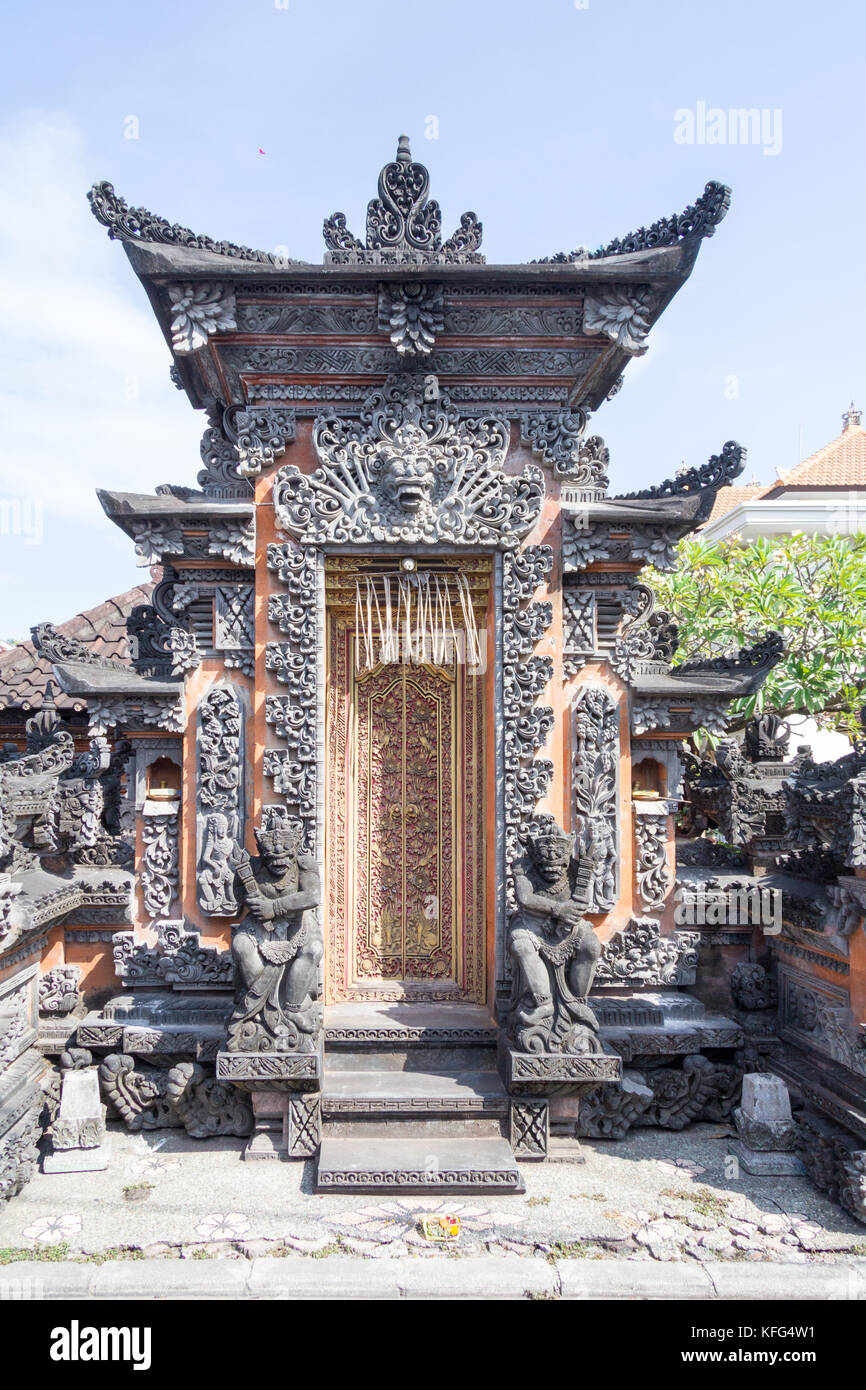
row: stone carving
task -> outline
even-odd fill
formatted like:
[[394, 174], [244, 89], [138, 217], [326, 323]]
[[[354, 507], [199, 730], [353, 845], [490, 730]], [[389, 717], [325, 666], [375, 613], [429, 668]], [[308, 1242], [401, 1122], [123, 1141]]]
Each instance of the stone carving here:
[[861, 1077], [866, 1076], [866, 1033], [854, 1023], [848, 990], [795, 973], [786, 967], [779, 970], [780, 1008], [780, 1021], [786, 1033], [794, 1033], [796, 1041], [804, 1041]]
[[319, 1095], [314, 1093], [288, 1094], [286, 1112], [287, 1154], [288, 1158], [307, 1158], [313, 1156], [318, 1152], [321, 1142], [321, 1100]]
[[630, 1128], [650, 1126], [677, 1131], [698, 1119], [713, 1121], [728, 1120], [739, 1100], [743, 1068], [735, 1061], [713, 1061], [698, 1052], [679, 1058], [670, 1058], [670, 1065], [657, 1065], [658, 1058], [642, 1070], [630, 1069], [623, 1073], [621, 1082], [615, 1081], [581, 1101], [577, 1130], [579, 1136], [621, 1139]]
[[[631, 733], [637, 737], [649, 731], [670, 728], [686, 728], [694, 730], [704, 726], [713, 735], [721, 734], [727, 726], [727, 714], [728, 698], [721, 696], [715, 699], [705, 698], [701, 701], [694, 700], [692, 696], [683, 695], [659, 699], [652, 697], [633, 697], [631, 712]], [[687, 698], [690, 708], [683, 708]]]
[[174, 627], [168, 630], [168, 645], [171, 655], [171, 675], [180, 676], [189, 671], [197, 669], [201, 662], [202, 657], [195, 634], [179, 627]]
[[779, 761], [784, 760], [788, 750], [791, 733], [790, 725], [773, 712], [765, 712], [748, 722], [744, 730], [743, 745], [746, 756], [753, 762]]
[[440, 395], [434, 378], [390, 377], [383, 388], [369, 395], [359, 422], [326, 415], [316, 418], [312, 438], [321, 465], [311, 476], [292, 466], [281, 469], [274, 482], [274, 504], [279, 526], [305, 544], [390, 542], [483, 544], [513, 549], [537, 520], [545, 492], [541, 470], [530, 465], [517, 477], [507, 477], [501, 469], [509, 446], [509, 428], [505, 419], [485, 418], [461, 420], [445, 394]]
[[323, 945], [317, 910], [321, 905], [320, 875], [316, 861], [302, 850], [303, 830], [299, 824], [286, 824], [271, 830], [258, 829], [255, 836], [261, 854], [252, 860], [241, 852], [238, 857], [238, 873], [248, 911], [233, 937], [232, 950], [236, 975], [235, 1007], [227, 1028], [229, 1052], [315, 1052], [322, 1022], [318, 977]]
[[235, 296], [231, 287], [218, 283], [196, 282], [169, 285], [168, 290], [172, 319], [172, 345], [176, 353], [191, 353], [206, 345], [210, 334], [235, 330], [237, 326]]
[[748, 1011], [767, 1010], [776, 1008], [777, 994], [775, 980], [761, 964], [740, 960], [732, 969], [729, 981], [731, 996], [736, 1007]]
[[662, 911], [672, 884], [672, 877], [667, 861], [667, 815], [648, 814], [639, 809], [634, 816], [635, 838], [635, 874], [638, 895], [645, 912]]
[[344, 213], [334, 213], [324, 221], [323, 233], [327, 249], [324, 262], [334, 264], [379, 263], [480, 263], [484, 258], [476, 253], [481, 243], [482, 228], [473, 212], [462, 214], [459, 228], [445, 243], [441, 243], [441, 216], [438, 203], [428, 199], [429, 175], [426, 167], [412, 161], [408, 137], [402, 134], [399, 138], [396, 160], [383, 167], [378, 180], [378, 198], [367, 204], [366, 247], [348, 230]]
[[[563, 566], [566, 573], [585, 569], [590, 565], [599, 561], [614, 558], [608, 531], [606, 528], [584, 525], [584, 518], [577, 518], [566, 513], [563, 517], [562, 528], [562, 544]], [[624, 554], [619, 558], [627, 558]]]
[[584, 300], [584, 333], [602, 334], [630, 355], [644, 355], [648, 347], [646, 340], [652, 315], [658, 305], [658, 297], [647, 286], [634, 288], [608, 287], [598, 291], [587, 291]]
[[678, 627], [668, 612], [656, 608], [655, 594], [647, 585], [635, 581], [623, 598], [622, 606], [629, 619], [623, 626], [615, 641], [609, 660], [611, 666], [628, 684], [635, 675], [667, 673], [678, 646]]
[[584, 442], [583, 437], [587, 421], [587, 413], [579, 408], [554, 411], [527, 412], [521, 418], [521, 436], [545, 465], [552, 468], [555, 476], [567, 478], [570, 484], [601, 495], [606, 492], [608, 485], [607, 468], [609, 461], [609, 452], [600, 436], [594, 436]]
[[247, 652], [251, 654], [254, 644], [254, 586], [250, 584], [217, 584], [214, 591], [214, 648], [227, 653]]
[[315, 842], [316, 813], [317, 681], [315, 655], [318, 641], [317, 606], [317, 577], [315, 559], [292, 544], [268, 546], [267, 564], [286, 587], [286, 595], [272, 596], [268, 614], [288, 639], [285, 643], [269, 643], [266, 648], [265, 666], [287, 690], [286, 697], [266, 697], [266, 721], [287, 745], [286, 749], [265, 749], [264, 772], [274, 779], [275, 789], [283, 797], [287, 815], [304, 826], [306, 846], [311, 850]]
[[251, 482], [241, 477], [238, 471], [240, 460], [235, 443], [227, 436], [221, 415], [214, 402], [208, 416], [211, 422], [203, 434], [199, 450], [204, 468], [197, 475], [198, 484], [208, 496], [230, 500], [239, 499], [252, 499], [253, 491]]
[[89, 644], [79, 639], [59, 632], [52, 623], [42, 622], [31, 628], [31, 638], [36, 649], [50, 663], [80, 663], [112, 669], [129, 670], [128, 664], [114, 661], [107, 661], [92, 649]]
[[143, 849], [139, 877], [145, 911], [152, 918], [169, 916], [172, 904], [178, 896], [178, 832], [177, 809], [176, 805], [169, 814], [150, 814], [147, 810], [142, 819], [141, 826]]
[[428, 356], [434, 347], [437, 333], [444, 331], [442, 286], [420, 282], [408, 282], [404, 284], [381, 284], [378, 293], [378, 328], [389, 335], [392, 344], [402, 357]]
[[184, 553], [184, 539], [180, 526], [172, 522], [161, 520], [151, 520], [132, 523], [131, 529], [135, 542], [136, 564], [140, 567], [150, 567], [161, 564], [165, 555], [175, 554], [180, 555]]
[[578, 1122], [578, 1132], [583, 1137], [621, 1140], [632, 1126], [640, 1124], [641, 1118], [654, 1101], [654, 1094], [641, 1073], [633, 1070], [623, 1071], [621, 1084], [607, 1084], [581, 1100]]
[[131, 1131], [149, 1130], [172, 1126], [180, 1126], [181, 1122], [168, 1101], [168, 1072], [155, 1068], [136, 1068], [135, 1058], [129, 1054], [117, 1053], [107, 1055], [99, 1067], [99, 1077], [103, 1091], [109, 1103]]
[[117, 196], [111, 182], [102, 181], [95, 184], [88, 194], [91, 209], [98, 222], [108, 228], [109, 237], [123, 241], [165, 244], [203, 250], [222, 256], [279, 267], [300, 264], [280, 254], [258, 251], [226, 241], [216, 241], [154, 215], [144, 208], [130, 208], [124, 199]]
[[60, 965], [52, 968], [42, 974], [39, 980], [39, 1012], [46, 1014], [65, 1015], [74, 1011], [79, 1001], [79, 982], [81, 971], [78, 965]]
[[198, 835], [199, 841], [198, 896], [201, 909], [209, 915], [234, 915], [239, 908], [234, 883], [235, 842], [242, 838], [243, 804], [244, 726], [243, 709], [238, 691], [230, 685], [214, 685], [198, 705]]
[[[505, 849], [506, 868], [513, 866], [523, 853], [518, 830], [532, 819], [538, 801], [545, 793], [554, 772], [551, 760], [535, 758], [536, 751], [544, 745], [553, 723], [553, 708], [535, 703], [553, 676], [552, 659], [533, 655], [536, 644], [552, 620], [551, 604], [530, 602], [552, 567], [553, 553], [550, 547], [537, 546], [503, 556], [502, 631], [503, 660], [502, 711], [503, 724]], [[507, 887], [509, 906], [515, 905]]]
[[238, 565], [253, 566], [255, 561], [255, 520], [232, 519], [222, 522], [211, 522], [208, 540], [208, 553], [222, 557]]
[[218, 1081], [198, 1063], [185, 1061], [168, 1068], [139, 1063], [127, 1052], [107, 1055], [99, 1068], [99, 1076], [106, 1098], [128, 1129], [134, 1132], [170, 1127], [183, 1127], [194, 1138], [208, 1138], [218, 1135], [246, 1136], [252, 1131], [252, 1114], [245, 1096], [229, 1083]]
[[184, 712], [180, 699], [172, 697], [158, 698], [88, 697], [89, 733], [94, 736], [105, 736], [109, 729], [119, 724], [130, 730], [146, 727], [159, 727], [170, 733], [179, 734], [184, 730]]
[[0, 1205], [17, 1195], [35, 1173], [39, 1161], [39, 1144], [42, 1134], [40, 1119], [40, 1105], [29, 1109], [19, 1120], [0, 1137]]
[[860, 1222], [866, 1223], [866, 1149], [862, 1138], [855, 1138], [830, 1120], [809, 1110], [802, 1110], [798, 1116], [798, 1136], [797, 1151], [811, 1180], [834, 1201], [838, 1202]]
[[622, 495], [624, 498], [645, 499], [697, 493], [710, 490], [715, 491], [734, 480], [744, 470], [746, 459], [746, 449], [734, 441], [727, 441], [724, 445], [721, 454], [712, 456], [706, 464], [689, 469], [681, 469], [675, 476], [647, 489]]
[[596, 861], [591, 851], [576, 857], [574, 840], [562, 832], [552, 817], [537, 817], [524, 837], [525, 856], [514, 868], [514, 888], [517, 907], [510, 925], [509, 944], [514, 980], [511, 1027], [518, 1051], [580, 1054], [600, 1052], [597, 1021], [587, 1001], [601, 947], [590, 922], [585, 918]]
[[596, 868], [590, 883], [587, 909], [591, 912], [609, 911], [615, 904], [618, 892], [619, 830], [618, 805], [619, 737], [619, 710], [615, 699], [604, 686], [584, 686], [576, 696], [573, 706], [574, 728], [574, 748], [572, 781], [575, 824], [578, 828], [578, 842], [581, 852], [592, 855]]
[[596, 983], [600, 985], [631, 984], [650, 985], [689, 985], [694, 983], [700, 943], [700, 932], [676, 931], [670, 936], [662, 936], [658, 921], [652, 918], [633, 918], [624, 930], [615, 934], [604, 944], [596, 973]]
[[685, 238], [699, 238], [711, 236], [726, 214], [730, 205], [731, 189], [715, 181], [710, 181], [695, 204], [688, 207], [680, 214], [664, 218], [621, 239], [616, 238], [605, 247], [593, 252], [581, 247], [570, 253], [560, 253], [545, 259], [551, 263], [574, 263], [588, 259], [597, 259], [674, 245]]
[[243, 1093], [229, 1083], [219, 1081], [207, 1073], [199, 1063], [184, 1061], [171, 1068], [167, 1075], [166, 1099], [191, 1137], [204, 1139], [219, 1135], [246, 1136], [252, 1132], [253, 1120], [249, 1102]]
[[[286, 407], [273, 407], [261, 406], [254, 409], [239, 411], [234, 417], [234, 426], [237, 432], [236, 446], [239, 460], [238, 471], [243, 478], [252, 478], [259, 475], [263, 468], [270, 468], [296, 438], [296, 418], [294, 410]], [[236, 563], [247, 563], [239, 559]]]
[[549, 1103], [546, 1099], [514, 1099], [510, 1103], [510, 1142], [515, 1155], [519, 1160], [536, 1159], [544, 1159], [547, 1155], [550, 1122]]
[[596, 622], [597, 602], [595, 592], [565, 588], [563, 592], [563, 667], [567, 675], [575, 675], [596, 648]]

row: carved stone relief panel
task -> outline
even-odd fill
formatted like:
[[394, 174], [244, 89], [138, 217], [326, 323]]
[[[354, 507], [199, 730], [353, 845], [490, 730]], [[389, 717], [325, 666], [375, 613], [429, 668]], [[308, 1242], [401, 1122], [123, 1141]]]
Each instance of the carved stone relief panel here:
[[618, 786], [620, 753], [618, 704], [609, 690], [602, 685], [587, 685], [580, 690], [573, 703], [574, 732], [572, 778], [574, 821], [581, 851], [597, 857], [598, 866], [590, 889], [587, 910], [591, 912], [606, 912], [615, 905], [619, 890], [619, 807]]
[[212, 687], [198, 704], [197, 785], [197, 827], [198, 899], [201, 910], [209, 915], [232, 916], [238, 912], [238, 901], [234, 884], [235, 872], [233, 868], [235, 844], [243, 842], [244, 800], [244, 707], [242, 691], [234, 686], [220, 683]]

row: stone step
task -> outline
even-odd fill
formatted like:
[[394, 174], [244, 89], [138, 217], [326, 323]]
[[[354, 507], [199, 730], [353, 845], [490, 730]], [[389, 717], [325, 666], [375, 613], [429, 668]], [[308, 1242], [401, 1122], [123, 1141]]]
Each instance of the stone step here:
[[506, 1115], [508, 1108], [508, 1098], [501, 1081], [495, 1071], [446, 1072], [343, 1070], [333, 1071], [326, 1067], [323, 1083], [322, 1102], [323, 1116], [360, 1117], [377, 1116], [422, 1118], [438, 1115]]
[[477, 1005], [418, 1003], [342, 1003], [325, 1008], [325, 1051], [392, 1048], [454, 1048], [496, 1047], [499, 1033], [498, 1026], [486, 1008]]
[[524, 1185], [509, 1144], [502, 1138], [437, 1138], [432, 1142], [425, 1138], [323, 1138], [317, 1166], [316, 1190], [322, 1192], [417, 1192], [450, 1194], [477, 1193], [523, 1193]]
[[431, 1073], [496, 1072], [497, 1051], [494, 1045], [471, 1047], [444, 1046], [432, 1047], [416, 1044], [405, 1046], [396, 1042], [391, 1045], [384, 1043], [366, 1046], [334, 1047], [326, 1044], [326, 1069], [331, 1074], [365, 1072], [376, 1074], [383, 1072], [398, 1073]]

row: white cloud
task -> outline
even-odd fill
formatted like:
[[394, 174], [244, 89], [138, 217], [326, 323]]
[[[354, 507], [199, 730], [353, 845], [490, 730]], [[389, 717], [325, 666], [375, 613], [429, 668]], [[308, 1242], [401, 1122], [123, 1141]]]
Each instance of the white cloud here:
[[47, 533], [57, 535], [52, 519], [86, 527], [111, 528], [94, 495], [97, 486], [149, 492], [161, 480], [194, 483], [203, 419], [169, 383], [170, 353], [119, 243], [112, 243], [91, 215], [85, 196], [89, 184], [82, 133], [63, 113], [22, 112], [0, 129], [0, 312], [2, 316], [0, 496], [32, 498], [44, 508]]

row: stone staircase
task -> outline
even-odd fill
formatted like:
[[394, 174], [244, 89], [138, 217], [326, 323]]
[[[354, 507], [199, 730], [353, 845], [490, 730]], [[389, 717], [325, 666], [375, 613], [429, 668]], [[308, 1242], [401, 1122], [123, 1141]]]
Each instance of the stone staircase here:
[[497, 1026], [484, 1008], [466, 1005], [404, 1004], [341, 1004], [326, 1009], [324, 1074], [322, 1092], [322, 1140], [315, 1187], [320, 1192], [520, 1193], [525, 1189], [508, 1140], [509, 1099], [497, 1071]]

